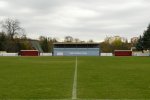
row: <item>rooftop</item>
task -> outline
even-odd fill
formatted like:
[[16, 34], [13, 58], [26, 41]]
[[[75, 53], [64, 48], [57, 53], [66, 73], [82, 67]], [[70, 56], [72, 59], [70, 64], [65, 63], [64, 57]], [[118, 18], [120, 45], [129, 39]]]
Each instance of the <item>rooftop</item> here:
[[99, 44], [101, 43], [95, 42], [91, 43], [85, 42], [59, 42], [55, 43], [52, 44]]

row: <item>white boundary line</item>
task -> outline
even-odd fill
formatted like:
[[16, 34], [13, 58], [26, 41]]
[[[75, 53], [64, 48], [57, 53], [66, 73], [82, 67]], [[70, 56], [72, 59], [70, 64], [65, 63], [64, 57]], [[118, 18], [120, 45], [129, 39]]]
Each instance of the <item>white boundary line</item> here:
[[72, 95], [72, 99], [77, 99], [77, 68], [78, 62], [77, 61], [77, 57], [76, 55], [75, 66], [74, 79], [73, 84]]

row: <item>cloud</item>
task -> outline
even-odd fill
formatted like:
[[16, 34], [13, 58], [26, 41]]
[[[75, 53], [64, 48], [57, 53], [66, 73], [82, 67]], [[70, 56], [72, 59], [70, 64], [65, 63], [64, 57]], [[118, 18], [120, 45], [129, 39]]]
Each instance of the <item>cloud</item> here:
[[36, 38], [41, 35], [63, 38], [68, 35], [75, 36], [73, 37], [84, 39], [84, 40], [93, 39], [97, 41], [99, 41], [103, 40], [106, 36], [111, 35], [109, 36], [119, 35], [123, 37], [127, 37], [128, 39], [132, 37], [139, 36], [146, 28], [150, 21], [150, 15], [149, 11], [150, 7], [150, 1], [148, 0], [110, 0], [74, 0], [4, 0], [0, 0], [0, 18], [1, 20], [5, 18], [14, 18], [19, 19], [22, 24], [22, 25], [26, 30], [28, 37], [35, 38]]
[[0, 9], [6, 9], [8, 7], [8, 3], [5, 1], [0, 1]]

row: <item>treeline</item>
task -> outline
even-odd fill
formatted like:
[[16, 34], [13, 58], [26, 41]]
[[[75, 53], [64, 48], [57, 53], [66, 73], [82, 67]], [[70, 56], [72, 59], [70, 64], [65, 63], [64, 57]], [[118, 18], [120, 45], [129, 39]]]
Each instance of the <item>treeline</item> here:
[[109, 37], [105, 39], [105, 41], [100, 44], [102, 52], [113, 52], [115, 50], [128, 50], [132, 48], [132, 50], [136, 51], [140, 51], [144, 52], [145, 51], [149, 51], [150, 53], [150, 23], [147, 28], [143, 33], [144, 34], [140, 35], [137, 41], [131, 41], [131, 44], [130, 42], [129, 44], [127, 40], [123, 41], [122, 40], [117, 38], [112, 42], [110, 44], [109, 39]]
[[148, 25], [147, 30], [144, 31], [143, 35], [140, 36], [138, 41], [136, 45], [137, 50], [139, 50], [143, 52], [145, 51], [143, 50], [150, 50], [150, 23], [149, 26]]
[[[1, 21], [1, 29], [2, 31], [0, 33], [0, 51], [13, 52], [19, 52], [21, 50], [31, 50], [35, 49], [31, 42], [29, 42], [33, 39], [29, 39], [27, 38], [24, 30], [21, 26], [19, 21], [15, 19], [8, 19], [10, 18], [7, 19], [3, 21]], [[39, 43], [42, 48], [44, 52], [52, 52], [52, 44], [58, 41], [54, 38], [50, 38], [42, 36], [40, 36], [39, 40], [34, 40], [37, 41]]]
[[116, 39], [111, 42], [109, 42], [107, 38], [106, 38], [104, 42], [100, 43], [101, 52], [106, 53], [113, 53], [115, 49], [116, 50], [130, 50], [132, 45], [132, 43], [128, 43], [127, 39], [126, 41], [122, 41], [121, 39]]
[[14, 52], [19, 52], [21, 50], [33, 50], [35, 49], [31, 42], [32, 41], [37, 41], [41, 47], [44, 53], [45, 52], [52, 52], [53, 48], [53, 43], [58, 41], [54, 38], [49, 38], [42, 36], [40, 36], [39, 40], [36, 40], [28, 39], [25, 35], [21, 37], [17, 37], [17, 36], [13, 38], [9, 38], [11, 37], [9, 36], [4, 32], [0, 32], [0, 51], [4, 51], [13, 53]]
[[43, 51], [46, 52], [52, 52], [53, 50], [53, 43], [57, 42], [59, 41], [55, 38], [48, 37], [42, 36], [40, 36], [39, 41], [40, 44]]
[[15, 20], [11, 19], [7, 19], [1, 22], [1, 24], [2, 31], [0, 33], [0, 51], [15, 52], [17, 52], [21, 50], [22, 49], [32, 49], [32, 48], [29, 43], [27, 38], [26, 37], [24, 33], [24, 29], [21, 27], [20, 26], [20, 22], [18, 20], [14, 19]]

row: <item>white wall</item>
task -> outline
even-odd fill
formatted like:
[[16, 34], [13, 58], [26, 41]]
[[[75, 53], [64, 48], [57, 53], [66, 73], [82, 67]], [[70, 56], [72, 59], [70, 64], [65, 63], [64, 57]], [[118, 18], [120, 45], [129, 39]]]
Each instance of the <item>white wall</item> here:
[[52, 56], [52, 53], [40, 53], [40, 56]]
[[101, 56], [113, 56], [113, 54], [111, 53], [101, 53]]
[[138, 52], [133, 52], [132, 55], [135, 56], [150, 56], [150, 53], [146, 53]]
[[0, 56], [18, 56], [18, 53], [0, 53]]
[[[18, 56], [18, 53], [5, 53], [1, 52], [0, 55], [1, 56]], [[40, 56], [52, 56], [52, 53], [40, 53]]]

